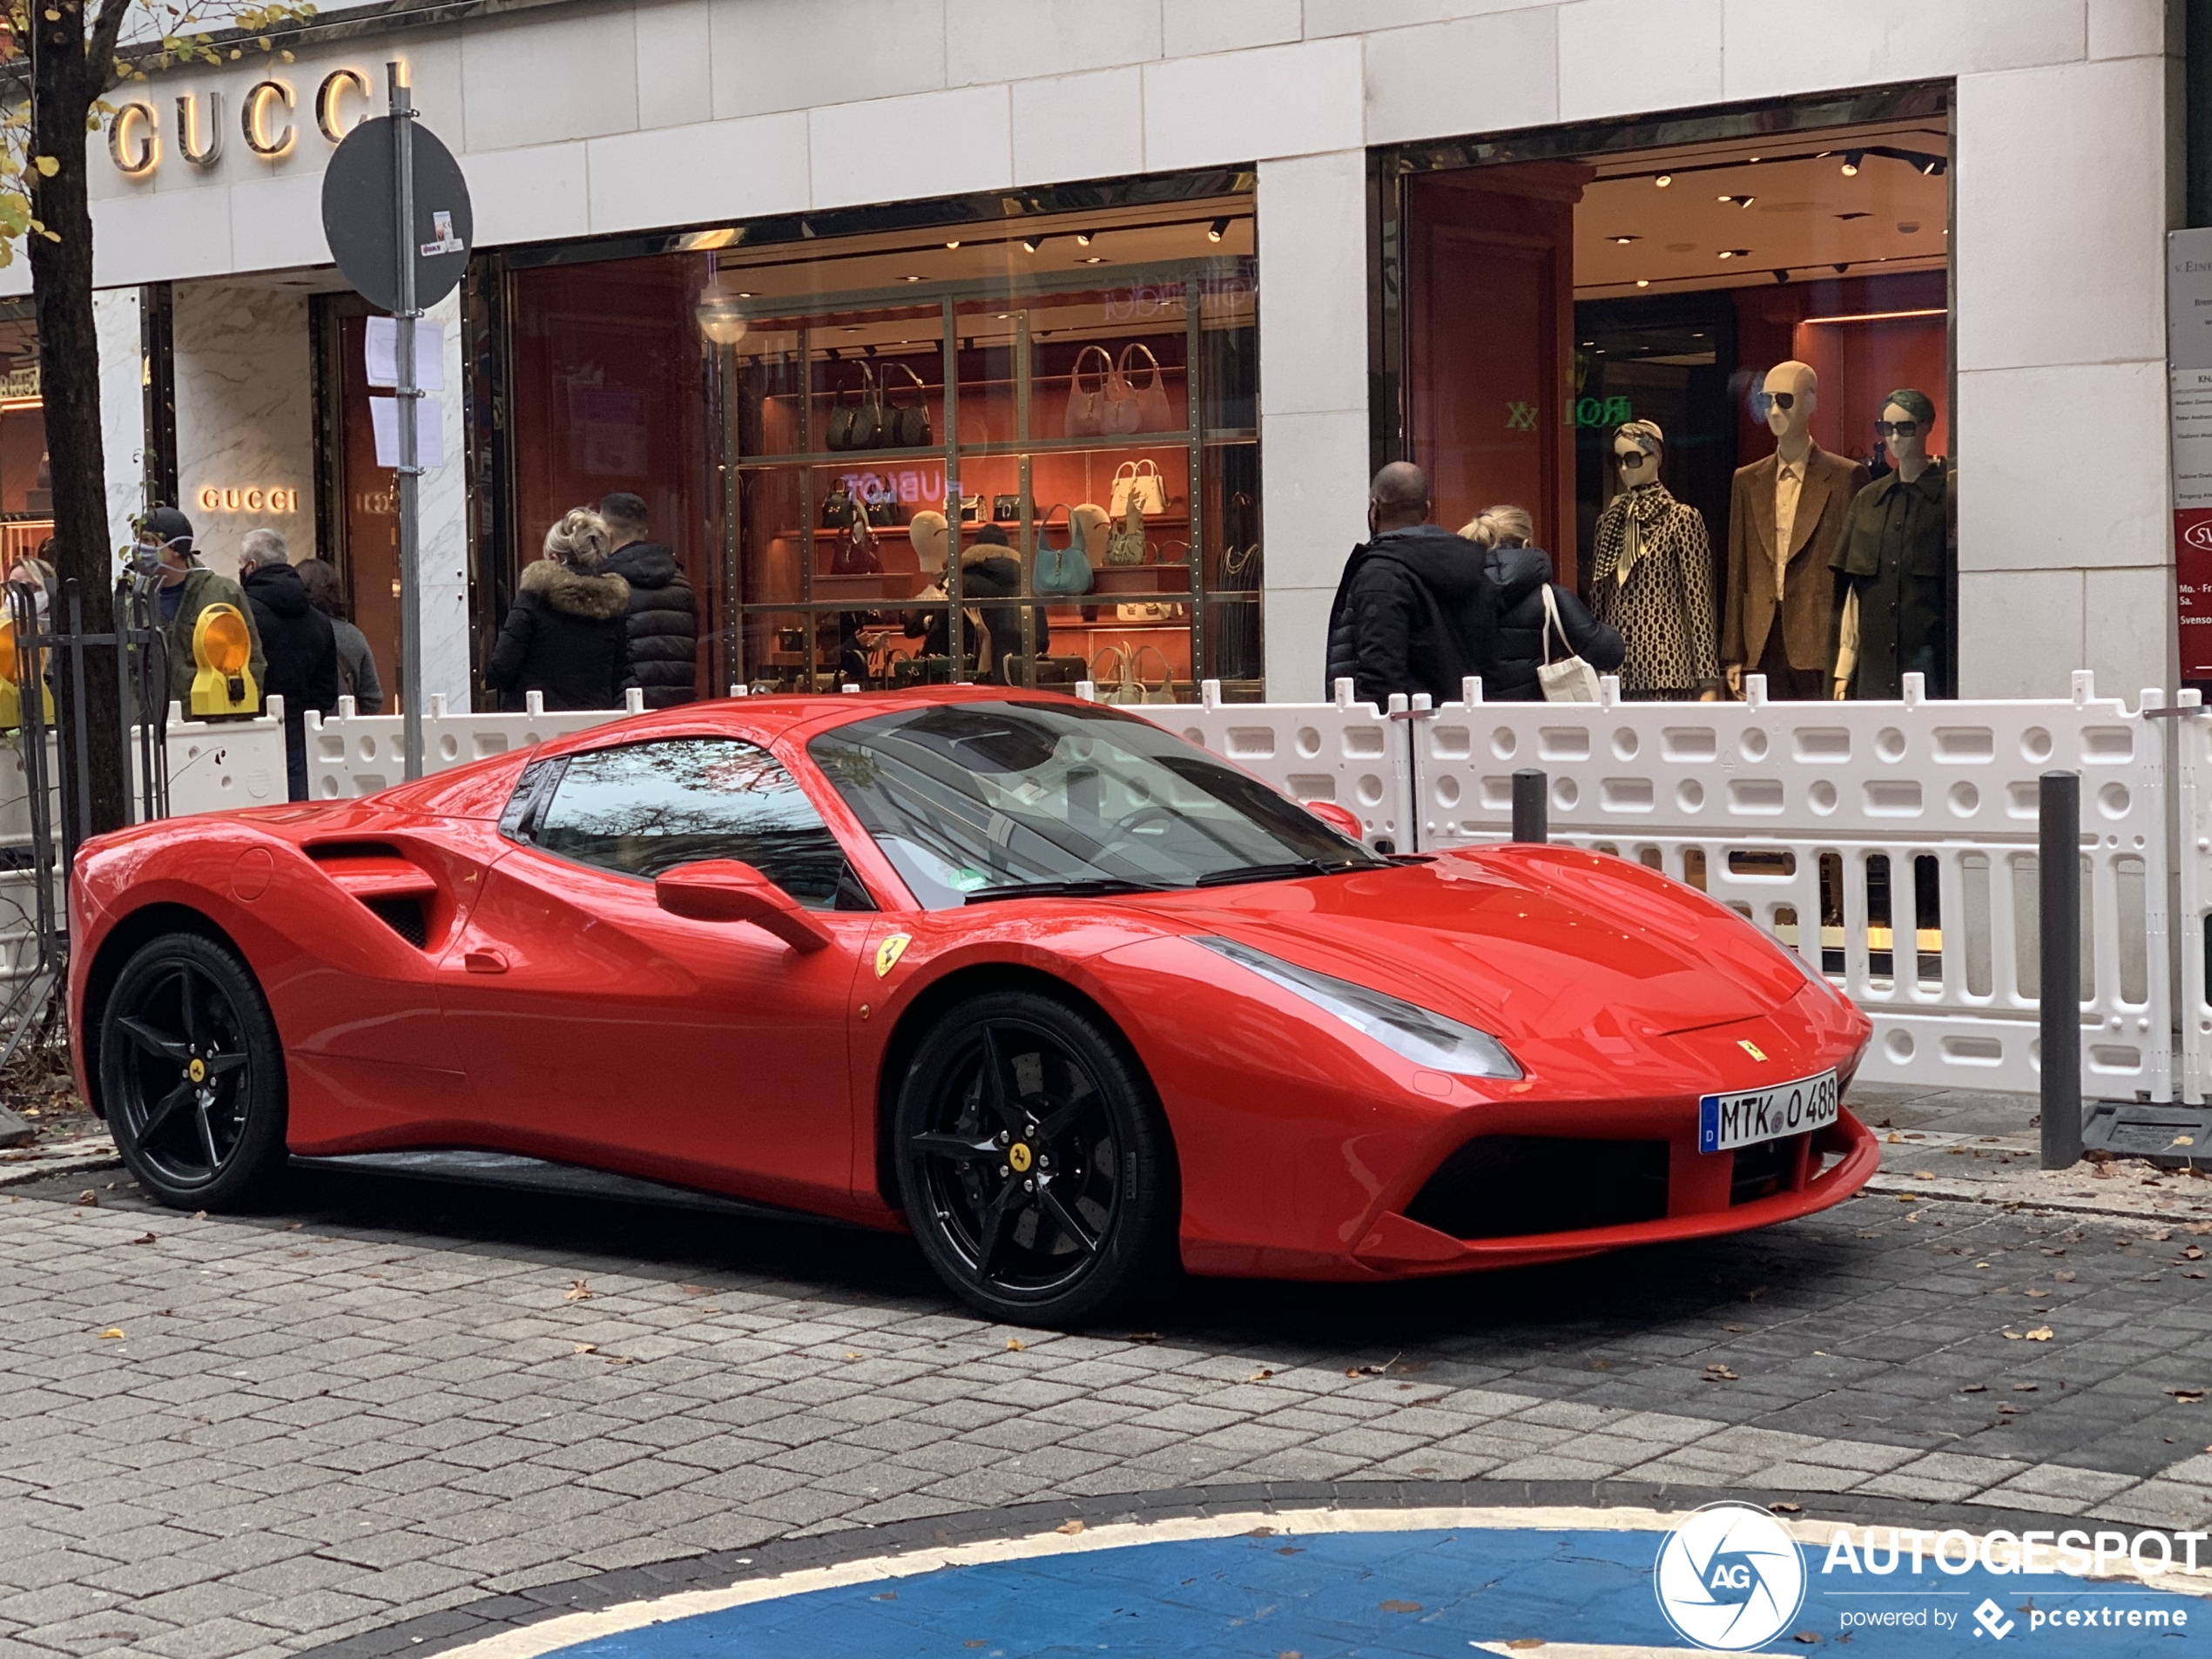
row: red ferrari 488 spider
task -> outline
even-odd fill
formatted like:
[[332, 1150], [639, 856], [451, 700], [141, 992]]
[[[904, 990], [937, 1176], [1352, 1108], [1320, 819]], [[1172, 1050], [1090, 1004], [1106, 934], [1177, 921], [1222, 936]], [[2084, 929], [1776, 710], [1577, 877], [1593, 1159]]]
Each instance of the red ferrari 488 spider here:
[[1827, 982], [1721, 906], [1633, 862], [1559, 846], [1504, 846], [1435, 855], [1381, 856], [1261, 783], [1141, 718], [1059, 697], [961, 687], [895, 695], [746, 698], [650, 714], [354, 800], [170, 819], [96, 839], [73, 871], [71, 1009], [78, 1080], [143, 1184], [171, 1204], [212, 1209], [247, 1201], [297, 1157], [389, 1163], [440, 1150], [502, 1169], [585, 1170], [912, 1233], [948, 1285], [995, 1318], [1049, 1324], [1090, 1318], [1177, 1260], [1196, 1273], [1358, 1280], [1531, 1263], [1760, 1226], [1837, 1204], [1871, 1176], [1878, 1149], [1840, 1102], [1871, 1027]]

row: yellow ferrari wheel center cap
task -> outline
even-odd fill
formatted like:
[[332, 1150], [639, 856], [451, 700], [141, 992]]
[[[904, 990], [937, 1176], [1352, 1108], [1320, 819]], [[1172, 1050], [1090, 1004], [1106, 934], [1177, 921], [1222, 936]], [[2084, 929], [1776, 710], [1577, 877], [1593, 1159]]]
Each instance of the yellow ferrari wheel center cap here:
[[1008, 1162], [1016, 1173], [1026, 1173], [1031, 1167], [1033, 1161], [1032, 1149], [1025, 1143], [1015, 1143], [1008, 1150]]
[[204, 1060], [195, 1057], [191, 1061], [187, 1069], [190, 1079], [195, 1083], [204, 1082], [206, 1076], [206, 1069]]

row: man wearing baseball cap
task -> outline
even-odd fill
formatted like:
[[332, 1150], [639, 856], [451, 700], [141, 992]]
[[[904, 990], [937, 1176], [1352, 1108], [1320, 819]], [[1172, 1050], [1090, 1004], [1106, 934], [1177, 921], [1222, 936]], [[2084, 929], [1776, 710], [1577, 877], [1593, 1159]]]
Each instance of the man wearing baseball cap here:
[[195, 670], [192, 644], [195, 625], [201, 612], [212, 604], [229, 604], [243, 617], [252, 641], [249, 670], [256, 687], [266, 684], [266, 662], [252, 608], [239, 585], [199, 565], [192, 522], [175, 506], [157, 506], [139, 519], [131, 563], [141, 577], [154, 581], [153, 597], [169, 650], [169, 700], [182, 705], [189, 716]]

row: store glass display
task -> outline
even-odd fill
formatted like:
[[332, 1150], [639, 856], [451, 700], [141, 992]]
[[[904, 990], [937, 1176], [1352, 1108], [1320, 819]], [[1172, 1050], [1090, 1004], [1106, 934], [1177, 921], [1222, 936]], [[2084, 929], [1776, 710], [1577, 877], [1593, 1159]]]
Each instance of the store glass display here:
[[42, 386], [36, 327], [28, 298], [0, 302], [0, 555], [10, 566], [17, 558], [36, 556], [53, 529], [51, 484], [44, 424]]
[[726, 249], [706, 257], [693, 309], [715, 352], [726, 493], [721, 520], [725, 589], [736, 597], [732, 673], [762, 691], [972, 680], [1033, 686], [1092, 682], [1113, 703], [1188, 701], [1204, 678], [1222, 679], [1227, 696], [1259, 695], [1256, 284], [1251, 198], [1237, 197], [844, 240], [832, 247]]
[[1866, 95], [1854, 119], [1839, 109], [1778, 108], [1670, 122], [1666, 133], [1598, 127], [1404, 149], [1381, 162], [1397, 280], [1380, 286], [1385, 354], [1394, 374], [1402, 451], [1429, 471], [1440, 523], [1457, 526], [1494, 505], [1525, 508], [1558, 575], [1624, 636], [1623, 695], [1647, 699], [1740, 696], [1747, 675], [1764, 674], [1769, 698], [1897, 697], [1909, 671], [1935, 697], [1954, 692], [1956, 562], [1949, 480], [1949, 115], [1939, 88]]

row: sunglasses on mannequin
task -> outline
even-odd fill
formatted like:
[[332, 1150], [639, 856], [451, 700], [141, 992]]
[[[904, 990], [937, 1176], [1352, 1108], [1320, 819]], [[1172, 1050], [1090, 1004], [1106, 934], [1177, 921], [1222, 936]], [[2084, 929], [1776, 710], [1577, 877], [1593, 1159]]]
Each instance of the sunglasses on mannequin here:
[[1624, 468], [1638, 464], [1651, 458], [1646, 452], [1640, 449], [1616, 452], [1616, 463]]
[[1795, 395], [1787, 393], [1771, 393], [1763, 391], [1754, 394], [1752, 401], [1755, 413], [1762, 418], [1772, 408], [1777, 408], [1787, 413], [1792, 409], [1796, 400]]
[[1878, 421], [1875, 424], [1875, 429], [1878, 436], [1885, 438], [1909, 438], [1916, 435], [1919, 430], [1919, 424], [1916, 421], [1907, 420], [1895, 422]]

